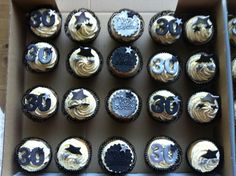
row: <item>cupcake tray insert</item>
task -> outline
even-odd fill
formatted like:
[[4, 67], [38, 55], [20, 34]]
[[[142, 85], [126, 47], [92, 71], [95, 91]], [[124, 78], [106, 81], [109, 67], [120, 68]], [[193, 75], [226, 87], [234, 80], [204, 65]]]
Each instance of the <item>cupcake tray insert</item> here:
[[[226, 2], [218, 0], [207, 1], [201, 0], [195, 1], [153, 0], [149, 1], [139, 0], [137, 4], [130, 0], [123, 0], [119, 1], [113, 0], [75, 0], [54, 2], [53, 0], [47, 1], [13, 0], [11, 4], [10, 33], [9, 46], [7, 98], [3, 165], [3, 175], [12, 175], [19, 171], [13, 159], [13, 153], [16, 145], [25, 137], [39, 137], [47, 141], [51, 145], [54, 155], [57, 145], [63, 140], [71, 136], [82, 136], [91, 143], [93, 156], [85, 173], [103, 173], [98, 163], [98, 150], [100, 145], [110, 137], [115, 136], [125, 137], [134, 147], [137, 155], [137, 161], [132, 173], [155, 173], [145, 164], [144, 155], [145, 146], [152, 137], [165, 135], [175, 139], [182, 149], [183, 153], [181, 166], [174, 172], [183, 173], [192, 173], [193, 171], [187, 163], [185, 155], [188, 145], [198, 139], [209, 139], [216, 142], [222, 149], [223, 157], [216, 173], [229, 176], [234, 175], [233, 111], [231, 82], [227, 82], [231, 76], [230, 71], [230, 59], [228, 48], [229, 44], [225, 34], [226, 23]], [[78, 47], [78, 43], [73, 42], [66, 36], [63, 26], [60, 35], [56, 38], [43, 40], [55, 45], [59, 49], [60, 57], [57, 69], [50, 73], [35, 74], [26, 70], [22, 63], [22, 58], [25, 46], [33, 41], [43, 41], [33, 35], [27, 27], [24, 14], [31, 9], [42, 6], [44, 4], [57, 6], [62, 14], [63, 25], [66, 17], [71, 10], [82, 8], [88, 8], [95, 12], [101, 23], [101, 30], [97, 39], [91, 45], [98, 49], [103, 56], [104, 60], [101, 72], [93, 78], [85, 79], [76, 79], [66, 69], [66, 60], [72, 49]], [[107, 23], [113, 12], [123, 8], [129, 8], [140, 12], [145, 22], [144, 33], [133, 45], [140, 50], [143, 60], [143, 67], [136, 77], [128, 79], [116, 78], [110, 73], [106, 64], [106, 60], [112, 50], [120, 44], [110, 38], [107, 28]], [[149, 21], [154, 14], [163, 10], [174, 10], [177, 4], [176, 13], [178, 17], [182, 17], [184, 22], [194, 15], [205, 14], [210, 15], [215, 27], [215, 33], [212, 41], [208, 44], [200, 46], [195, 46], [186, 41], [184, 34], [175, 44], [168, 46], [158, 45], [151, 40], [148, 31]], [[21, 110], [20, 101], [23, 94], [26, 90], [37, 85], [43, 85], [51, 87], [59, 96], [59, 110], [53, 119], [40, 123], [34, 122], [26, 117]], [[63, 96], [70, 89], [84, 87], [96, 92], [100, 100], [99, 110], [94, 119], [82, 123], [70, 122], [63, 114], [61, 110]], [[118, 88], [131, 88], [141, 97], [142, 103], [141, 112], [137, 120], [127, 123], [119, 123], [111, 118], [105, 108], [105, 101], [110, 91]], [[147, 109], [148, 97], [153, 91], [167, 89], [180, 95], [183, 101], [182, 114], [179, 120], [166, 124], [156, 122], [149, 115]], [[195, 122], [187, 115], [187, 102], [189, 97], [196, 92], [205, 90], [221, 96], [221, 113], [211, 124], [202, 125]], [[200, 51], [214, 53], [217, 57], [217, 63], [219, 67], [217, 78], [209, 84], [198, 86], [191, 82], [185, 73], [185, 65], [189, 57]], [[181, 76], [175, 83], [165, 84], [156, 82], [148, 75], [147, 64], [150, 57], [159, 52], [168, 52], [177, 56], [181, 66]], [[59, 172], [53, 159], [46, 172]]]

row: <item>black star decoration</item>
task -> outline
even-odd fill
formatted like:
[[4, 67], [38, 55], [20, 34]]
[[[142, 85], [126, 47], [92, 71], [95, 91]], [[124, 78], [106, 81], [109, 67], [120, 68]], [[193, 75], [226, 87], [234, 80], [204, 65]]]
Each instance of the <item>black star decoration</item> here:
[[65, 149], [71, 153], [76, 154], [82, 155], [81, 151], [80, 150], [81, 148], [80, 147], [76, 147], [72, 145], [69, 145], [69, 147]]
[[131, 99], [133, 96], [133, 94], [131, 92], [127, 92], [126, 95], [127, 98]]
[[218, 150], [215, 151], [207, 150], [207, 153], [201, 156], [204, 158], [209, 159], [217, 158], [216, 154], [218, 153]]
[[90, 48], [82, 47], [81, 46], [80, 50], [81, 51], [76, 54], [79, 55], [87, 57], [93, 57], [93, 53], [92, 55], [91, 50]]
[[208, 102], [212, 104], [214, 104], [214, 102], [218, 97], [219, 99], [219, 96], [215, 96], [209, 93], [204, 97], [200, 99], [202, 100], [200, 101], [204, 102]]
[[90, 19], [85, 16], [85, 12], [82, 12], [79, 16], [75, 16], [76, 20], [75, 24], [76, 26], [77, 31], [85, 21], [89, 20]]
[[72, 93], [73, 95], [72, 100], [82, 100], [86, 98], [88, 96], [84, 94], [83, 89], [80, 90], [76, 92], [74, 90]]
[[203, 63], [201, 62], [206, 63], [208, 63], [212, 61], [211, 59], [213, 58], [213, 54], [208, 54], [210, 55], [206, 54], [201, 54], [200, 58], [195, 62], [199, 63]]
[[201, 109], [206, 106], [203, 104], [199, 104], [198, 103], [197, 108]]
[[198, 26], [200, 24], [205, 24], [207, 29], [209, 29], [212, 25], [211, 26], [208, 22], [209, 18], [209, 16], [204, 17], [202, 18], [203, 17], [198, 17], [196, 23], [194, 25]]

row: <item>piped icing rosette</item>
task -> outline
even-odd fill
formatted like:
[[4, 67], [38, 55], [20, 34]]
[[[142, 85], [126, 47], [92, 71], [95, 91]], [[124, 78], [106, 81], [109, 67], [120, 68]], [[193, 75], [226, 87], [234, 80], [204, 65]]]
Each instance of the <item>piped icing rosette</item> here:
[[156, 91], [150, 95], [148, 102], [148, 109], [152, 117], [157, 120], [165, 122], [167, 121], [171, 121], [177, 119], [180, 113], [181, 103], [180, 97], [171, 92], [167, 90], [158, 90], [160, 91]]
[[89, 77], [93, 75], [94, 75], [100, 71], [100, 67], [102, 63], [102, 61], [101, 54], [93, 48], [89, 47], [80, 46], [79, 48], [72, 52], [73, 53], [69, 56], [68, 63], [69, 68], [76, 76], [86, 78], [84, 77]]
[[190, 78], [196, 83], [206, 83], [212, 80], [214, 77], [216, 73], [216, 65], [214, 60], [214, 56], [211, 54], [209, 55], [205, 53], [198, 53], [190, 57], [186, 65], [187, 73]]
[[217, 100], [219, 97], [220, 96], [215, 96], [208, 92], [199, 92], [191, 96], [188, 102], [188, 111], [191, 118], [198, 122], [202, 123], [206, 123], [211, 121], [216, 117], [217, 113], [219, 110], [219, 105]]
[[117, 12], [113, 13], [108, 23], [108, 29], [111, 36], [111, 37], [120, 42], [132, 42], [136, 40], [142, 35], [143, 31], [144, 22], [141, 16], [136, 12], [132, 10], [128, 9], [122, 9]]
[[159, 43], [166, 44], [171, 44], [175, 42], [176, 40], [180, 38], [182, 31], [182, 19], [178, 18], [175, 17], [173, 12], [169, 11], [166, 11], [159, 13], [152, 17], [149, 24], [149, 32], [153, 40]]
[[203, 173], [207, 173], [212, 171], [219, 165], [220, 161], [220, 153], [218, 148], [213, 142], [205, 140], [200, 140], [191, 144], [189, 148], [188, 147], [187, 155], [188, 161], [192, 168], [199, 172]]
[[61, 16], [59, 12], [53, 9], [44, 8], [40, 8], [40, 9], [32, 11], [30, 14], [29, 18], [30, 28], [34, 34], [40, 37], [46, 38], [55, 36], [57, 34], [60, 32], [62, 21]]
[[87, 9], [78, 9], [80, 10], [75, 10], [70, 13], [67, 18], [65, 24], [65, 31], [68, 36], [74, 40], [80, 42], [89, 42], [95, 40], [98, 35], [98, 34], [100, 31], [100, 23], [96, 15], [91, 11]]
[[171, 55], [173, 54], [165, 53], [158, 53], [151, 58], [148, 65], [148, 70], [152, 78], [153, 78], [158, 81], [163, 82], [165, 83], [174, 81], [175, 80], [179, 77], [180, 71], [180, 67], [179, 62], [176, 56]]
[[57, 110], [58, 106], [58, 98], [56, 94], [53, 90], [46, 87], [39, 86], [32, 89], [29, 89], [24, 95], [22, 99], [22, 108], [25, 113], [34, 120], [43, 120], [47, 119], [53, 115], [54, 115]]
[[236, 59], [235, 57], [232, 61], [232, 73], [233, 79], [235, 82], [236, 78]]
[[91, 153], [92, 153], [90, 144], [85, 140], [81, 138], [77, 137], [73, 137], [65, 140], [61, 143], [59, 145], [56, 154], [56, 162], [59, 168], [66, 172], [78, 173], [80, 171], [85, 169], [88, 165], [91, 159]]
[[69, 93], [65, 96], [64, 103], [64, 109], [65, 113], [70, 119], [75, 120], [81, 121], [90, 119], [91, 118], [95, 115], [98, 109], [98, 106], [99, 102], [97, 97], [95, 94], [88, 90], [83, 88], [78, 88], [80, 89], [76, 89], [69, 91]]
[[214, 33], [214, 30], [213, 25], [210, 19], [210, 16], [206, 16], [200, 15], [199, 16], [195, 16], [188, 20], [185, 24], [185, 32], [188, 39], [191, 42], [198, 45], [207, 43], [212, 37]]
[[59, 56], [57, 51], [55, 47], [52, 45], [48, 43], [44, 42], [39, 42], [37, 43], [32, 43], [27, 46], [24, 57], [24, 62], [30, 70], [38, 72], [45, 72], [53, 70], [56, 66], [58, 62]]
[[228, 23], [228, 28], [230, 41], [232, 45], [236, 46], [236, 18], [232, 18]]

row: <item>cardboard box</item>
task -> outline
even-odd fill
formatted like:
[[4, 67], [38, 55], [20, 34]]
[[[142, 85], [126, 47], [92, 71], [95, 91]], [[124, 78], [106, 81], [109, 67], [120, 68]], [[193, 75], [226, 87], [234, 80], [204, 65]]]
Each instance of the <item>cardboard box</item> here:
[[[186, 150], [189, 144], [195, 140], [205, 138], [213, 140], [222, 147], [222, 152], [223, 156], [220, 167], [215, 172], [221, 175], [228, 176], [235, 175], [234, 131], [233, 110], [233, 105], [230, 56], [227, 28], [226, 0], [213, 0], [209, 1], [201, 0], [196, 1], [194, 0], [138, 0], [134, 1], [130, 0], [57, 0], [56, 2], [52, 0], [12, 0], [10, 6], [10, 27], [7, 96], [4, 149], [3, 168], [2, 175], [7, 176], [12, 175], [19, 171], [13, 159], [13, 156], [15, 147], [23, 138], [33, 136], [42, 138], [49, 142], [54, 152], [58, 143], [69, 136], [76, 135], [85, 137], [92, 145], [93, 153], [91, 162], [85, 173], [103, 173], [98, 164], [97, 154], [100, 144], [109, 137], [114, 136], [122, 136], [131, 142], [135, 147], [137, 155], [137, 163], [132, 173], [150, 173], [154, 172], [144, 163], [144, 149], [147, 142], [154, 136], [158, 136], [165, 135], [174, 138], [180, 145], [183, 151], [182, 164], [175, 172], [178, 173], [190, 173], [194, 171], [188, 166], [185, 156]], [[94, 11], [99, 18], [101, 23], [101, 31], [98, 37], [92, 45], [96, 47], [102, 54], [104, 59], [103, 67], [101, 72], [97, 77], [86, 80], [77, 79], [71, 76], [66, 70], [65, 61], [69, 52], [79, 44], [70, 41], [66, 36], [63, 28], [58, 38], [49, 41], [56, 45], [60, 52], [60, 59], [58, 67], [55, 72], [48, 74], [34, 74], [26, 71], [22, 63], [22, 56], [26, 45], [32, 41], [39, 41], [41, 40], [32, 35], [27, 27], [25, 14], [31, 9], [42, 5], [52, 5], [59, 8], [63, 16], [63, 24], [68, 13], [74, 9], [84, 8], [88, 8]], [[141, 38], [134, 43], [140, 50], [142, 54], [144, 63], [142, 71], [135, 77], [131, 79], [118, 79], [112, 76], [109, 72], [106, 63], [107, 56], [119, 44], [111, 39], [107, 30], [107, 23], [109, 18], [113, 12], [122, 8], [129, 8], [138, 11], [143, 17], [145, 21], [145, 30]], [[177, 15], [186, 20], [192, 16], [200, 14], [210, 14], [213, 20], [216, 30], [213, 40], [208, 44], [201, 46], [193, 46], [187, 42], [184, 36], [173, 45], [165, 47], [154, 43], [151, 39], [148, 33], [148, 26], [150, 18], [156, 13], [163, 10], [176, 10]], [[24, 91], [36, 85], [46, 85], [51, 87], [59, 94], [60, 106], [59, 111], [55, 117], [43, 123], [36, 123], [24, 116], [21, 110], [20, 101]], [[98, 95], [101, 102], [99, 111], [97, 115], [93, 120], [80, 124], [71, 122], [66, 119], [60, 110], [62, 97], [67, 90], [76, 87], [85, 87], [95, 91]], [[126, 124], [119, 123], [110, 118], [105, 109], [105, 99], [111, 89], [125, 87], [134, 89], [141, 97], [143, 102], [142, 110], [139, 117], [136, 121]], [[168, 124], [161, 124], [152, 120], [149, 116], [147, 112], [146, 102], [149, 94], [158, 89], [167, 89], [175, 91], [183, 97], [183, 111], [181, 117], [178, 121]], [[192, 94], [201, 90], [206, 90], [217, 93], [221, 96], [221, 115], [213, 123], [206, 125], [201, 125], [194, 122], [190, 119], [186, 111], [187, 101]], [[187, 79], [185, 75], [185, 64], [188, 58], [193, 54], [200, 51], [212, 52], [218, 56], [218, 60], [219, 70], [218, 79], [207, 86], [196, 86]], [[182, 72], [179, 80], [174, 83], [166, 85], [155, 82], [148, 75], [146, 66], [149, 58], [156, 53], [165, 51], [177, 55], [181, 63]], [[58, 172], [53, 159], [46, 172]]]

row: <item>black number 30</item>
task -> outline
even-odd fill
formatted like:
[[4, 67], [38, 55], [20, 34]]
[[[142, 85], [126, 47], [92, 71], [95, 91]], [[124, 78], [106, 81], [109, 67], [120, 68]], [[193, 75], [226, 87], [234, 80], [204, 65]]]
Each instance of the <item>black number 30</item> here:
[[31, 26], [37, 28], [35, 27], [39, 27], [41, 23], [45, 26], [47, 27], [51, 27], [55, 22], [55, 15], [50, 15], [50, 10], [46, 10], [42, 13], [39, 11], [34, 11], [31, 13], [30, 24]]
[[38, 96], [33, 94], [29, 94], [25, 96], [23, 101], [24, 106], [24, 110], [29, 111], [29, 112], [34, 111], [38, 108], [41, 111], [46, 111], [50, 109], [51, 103], [51, 99], [49, 98], [46, 99], [44, 98], [45, 94], [42, 94]]
[[31, 163], [36, 166], [38, 166], [42, 165], [45, 159], [44, 153], [42, 149], [38, 148], [34, 148], [31, 152], [28, 148], [23, 147], [19, 149], [18, 154], [18, 160], [19, 164], [25, 166]]
[[156, 24], [161, 24], [161, 26], [160, 27], [156, 29], [156, 33], [160, 35], [164, 35], [168, 32], [169, 32], [173, 35], [175, 36], [179, 35], [182, 31], [182, 29], [181, 25], [176, 22], [176, 19], [174, 19], [168, 22], [166, 19], [162, 18], [158, 19], [156, 22], [158, 23]]

